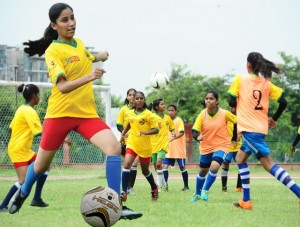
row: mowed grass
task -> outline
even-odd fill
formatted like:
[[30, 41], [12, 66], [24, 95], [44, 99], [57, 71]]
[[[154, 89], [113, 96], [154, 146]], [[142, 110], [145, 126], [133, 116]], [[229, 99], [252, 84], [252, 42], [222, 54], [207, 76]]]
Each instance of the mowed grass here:
[[[173, 227], [190, 226], [281, 226], [299, 226], [300, 222], [300, 210], [296, 196], [288, 189], [275, 179], [251, 179], [251, 195], [254, 207], [252, 211], [241, 210], [233, 207], [232, 203], [241, 198], [242, 194], [234, 192], [236, 180], [231, 178], [228, 181], [228, 194], [221, 194], [221, 181], [219, 176], [210, 190], [209, 201], [200, 201], [196, 203], [190, 203], [189, 199], [193, 195], [195, 186], [195, 178], [190, 178], [189, 182], [190, 186], [190, 190], [185, 192], [180, 191], [183, 186], [182, 179], [169, 179], [169, 192], [161, 192], [158, 202], [152, 202], [150, 196], [150, 187], [148, 183], [145, 179], [138, 179], [135, 186], [136, 196], [128, 196], [128, 200], [125, 205], [135, 210], [142, 212], [143, 216], [139, 219], [130, 221], [128, 220], [121, 220], [114, 225], [117, 226], [143, 226]], [[31, 207], [30, 204], [34, 191], [26, 201], [19, 213], [12, 215], [8, 213], [0, 213], [0, 226], [5, 227], [20, 227], [24, 226], [29, 227], [41, 226], [46, 227], [59, 226], [88, 226], [80, 215], [80, 202], [83, 194], [88, 190], [99, 185], [107, 185], [105, 178], [94, 178], [92, 179], [68, 180], [50, 180], [46, 182], [43, 194], [43, 199], [51, 205], [47, 208], [41, 208]], [[15, 181], [0, 181], [0, 200], [2, 201], [8, 190]], [[179, 171], [172, 170], [170, 176], [174, 173], [180, 174]], [[299, 184], [300, 179], [296, 177], [295, 181]]]

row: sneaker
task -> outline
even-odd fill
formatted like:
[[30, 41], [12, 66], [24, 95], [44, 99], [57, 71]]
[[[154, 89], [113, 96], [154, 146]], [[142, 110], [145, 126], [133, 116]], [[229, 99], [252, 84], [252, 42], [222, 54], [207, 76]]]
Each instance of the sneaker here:
[[152, 201], [157, 201], [157, 200], [159, 196], [158, 186], [157, 184], [157, 188], [155, 190], [151, 190], [151, 193]]
[[243, 188], [241, 187], [237, 187], [236, 189], [235, 187], [235, 192], [243, 192]]
[[120, 195], [121, 201], [123, 202], [127, 201], [127, 193], [123, 191], [122, 191]]
[[129, 220], [140, 218], [143, 214], [139, 212], [134, 211], [125, 206], [122, 206], [122, 210], [120, 219]]
[[2, 212], [8, 212], [8, 209], [6, 208], [1, 208], [0, 210], [0, 214]]
[[252, 210], [253, 206], [252, 207], [252, 202], [250, 200], [246, 202], [245, 202], [241, 199], [237, 202], [232, 204], [235, 206], [235, 207], [247, 210]]
[[208, 195], [209, 191], [205, 190], [202, 190], [201, 192], [201, 196], [202, 200], [207, 201], [208, 201]]
[[127, 191], [127, 195], [133, 196], [137, 195], [136, 194], [134, 190], [134, 188], [129, 188]]
[[225, 186], [226, 187], [222, 187], [222, 193], [227, 193], [227, 187]]
[[21, 188], [19, 188], [11, 200], [12, 200], [8, 210], [9, 210], [10, 215], [11, 214], [13, 214], [19, 211], [27, 197], [22, 197], [21, 194]]
[[190, 202], [196, 202], [200, 200], [201, 198], [201, 196], [200, 195], [194, 194], [192, 198], [190, 198]]
[[32, 206], [41, 207], [47, 207], [50, 205], [46, 203], [41, 199], [39, 200], [33, 199], [30, 205]]
[[190, 190], [188, 189], [190, 188], [185, 186], [182, 190], [181, 188], [181, 191], [185, 191]]

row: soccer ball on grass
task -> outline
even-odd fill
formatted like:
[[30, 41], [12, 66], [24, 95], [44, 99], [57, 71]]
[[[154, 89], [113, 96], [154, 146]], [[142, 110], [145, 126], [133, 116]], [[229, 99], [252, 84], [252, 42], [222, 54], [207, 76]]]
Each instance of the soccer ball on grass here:
[[105, 227], [114, 225], [120, 218], [122, 210], [122, 206], [121, 201], [119, 196], [112, 188], [99, 186], [90, 190], [84, 194], [81, 201], [80, 210], [83, 218], [89, 225], [97, 227]]

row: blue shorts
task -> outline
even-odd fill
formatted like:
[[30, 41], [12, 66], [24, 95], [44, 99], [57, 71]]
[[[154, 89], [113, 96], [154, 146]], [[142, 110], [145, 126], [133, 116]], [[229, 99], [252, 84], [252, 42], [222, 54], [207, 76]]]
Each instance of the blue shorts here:
[[252, 153], [258, 160], [262, 157], [265, 157], [269, 155], [270, 155], [270, 150], [265, 140], [266, 135], [260, 133], [246, 132], [242, 132], [243, 144], [242, 142], [241, 150], [247, 154], [251, 155]]
[[236, 158], [237, 152], [231, 152], [227, 153], [227, 154], [224, 160], [224, 163], [228, 163], [227, 164], [231, 163], [231, 161], [232, 159], [235, 163], [236, 162]]
[[225, 158], [226, 154], [225, 152], [221, 150], [218, 150], [214, 152], [209, 154], [201, 155], [200, 154], [199, 162], [199, 166], [202, 168], [209, 168], [211, 164], [212, 161], [214, 160], [220, 163], [220, 165], [221, 165]]
[[163, 164], [168, 165], [174, 166], [175, 164], [176, 159], [178, 164], [178, 165], [180, 168], [185, 166], [186, 160], [185, 158], [166, 158], [163, 160]]

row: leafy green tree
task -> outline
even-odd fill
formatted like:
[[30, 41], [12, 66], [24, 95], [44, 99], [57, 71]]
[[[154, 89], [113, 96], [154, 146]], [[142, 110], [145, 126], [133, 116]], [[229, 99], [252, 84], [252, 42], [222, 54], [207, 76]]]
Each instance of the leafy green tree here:
[[225, 82], [228, 80], [228, 76], [222, 77], [209, 77], [202, 75], [193, 73], [187, 70], [187, 66], [173, 65], [170, 76], [170, 82], [167, 88], [163, 89], [156, 89], [149, 87], [145, 88], [150, 91], [147, 96], [147, 103], [153, 102], [155, 99], [162, 98], [164, 99], [166, 105], [175, 104], [178, 108], [178, 115], [182, 117], [185, 122], [193, 122], [203, 108], [204, 108], [203, 103], [205, 95], [208, 91], [215, 90], [219, 95], [219, 103], [220, 107], [227, 108], [228, 106], [226, 99], [226, 92], [228, 88]]

